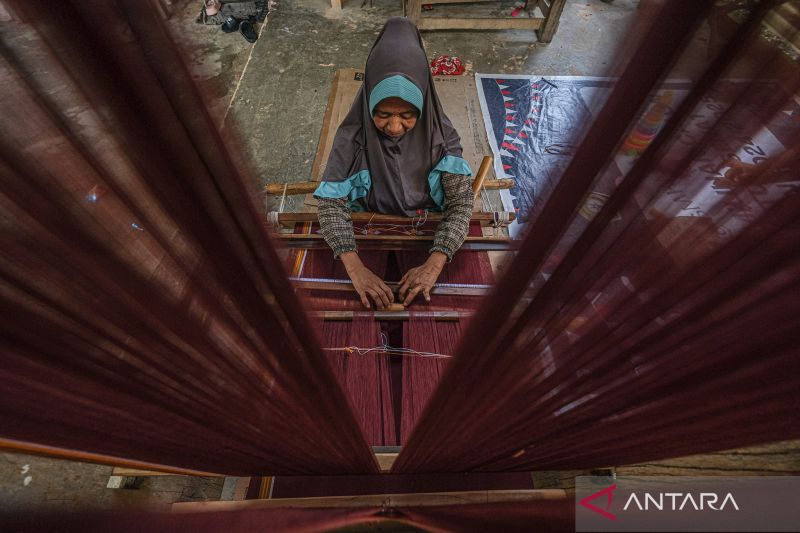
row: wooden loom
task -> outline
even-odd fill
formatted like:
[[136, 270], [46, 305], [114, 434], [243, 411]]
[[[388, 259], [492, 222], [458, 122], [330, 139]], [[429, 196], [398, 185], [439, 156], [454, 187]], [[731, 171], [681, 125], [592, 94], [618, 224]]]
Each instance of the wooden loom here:
[[[356, 233], [355, 237], [359, 245], [368, 249], [405, 250], [428, 247], [433, 239], [433, 235], [385, 235], [368, 231], [367, 235]], [[371, 223], [382, 224], [394, 224], [408, 226], [420, 226], [426, 222], [441, 222], [443, 214], [425, 212], [415, 217], [407, 217], [369, 212], [352, 213], [351, 218], [354, 223], [363, 223], [368, 230]], [[495, 180], [486, 180], [493, 161], [492, 156], [485, 156], [472, 183], [473, 197], [477, 200], [482, 190], [510, 189], [515, 183], [509, 179]], [[317, 221], [318, 217], [316, 212], [285, 213], [272, 211], [267, 214], [268, 223], [276, 229], [287, 228], [294, 228], [297, 224]], [[328, 247], [321, 235], [307, 234], [279, 233], [278, 238], [289, 248], [321, 249]], [[319, 182], [310, 181], [297, 183], [271, 184], [265, 188], [267, 196], [278, 194], [283, 198], [290, 195], [310, 194], [317, 188]], [[511, 246], [511, 240], [506, 237], [467, 237], [463, 249], [484, 251], [493, 250], [508, 250]], [[503, 227], [517, 219], [514, 212], [490, 212], [478, 211], [473, 213], [471, 222], [479, 222], [482, 226]]]
[[[404, 250], [427, 249], [434, 238], [433, 234], [406, 235], [362, 234], [356, 232], [355, 237], [359, 247], [369, 250]], [[371, 223], [418, 227], [427, 222], [440, 222], [444, 217], [438, 213], [429, 213], [416, 217], [407, 217], [368, 212], [351, 213], [352, 222], [364, 224], [368, 231]], [[483, 190], [507, 189], [513, 187], [514, 181], [509, 179], [494, 180], [486, 179], [494, 159], [490, 156], [485, 156], [472, 182], [473, 199], [477, 200]], [[513, 249], [512, 240], [505, 236], [468, 236], [460, 249], [472, 251], [504, 251]], [[317, 212], [284, 213], [272, 211], [267, 214], [268, 221], [275, 229], [293, 228], [300, 223], [310, 223], [318, 220]], [[353, 292], [354, 287], [348, 280], [291, 278], [296, 288], [304, 289]], [[305, 249], [325, 249], [327, 245], [321, 234], [278, 233], [277, 235], [287, 247]], [[483, 285], [439, 283], [432, 290], [433, 295], [485, 296], [491, 287]], [[317, 188], [318, 182], [311, 181], [297, 183], [271, 184], [266, 187], [266, 196], [279, 194], [284, 199], [286, 195], [310, 194]], [[495, 212], [475, 211], [470, 221], [496, 228], [504, 227], [517, 218], [513, 212]], [[366, 313], [378, 320], [407, 320], [411, 315], [401, 304], [374, 313]], [[324, 311], [317, 314], [325, 320], [351, 320], [360, 314], [352, 311]], [[465, 315], [456, 311], [434, 311], [429, 316], [438, 321], [458, 320]], [[397, 289], [397, 282], [389, 285], [393, 291]]]
[[[395, 497], [390, 495], [377, 497], [364, 495], [356, 498], [348, 497], [333, 501], [329, 500], [325, 502], [320, 501], [310, 502], [306, 500], [303, 502], [290, 501], [286, 499], [279, 503], [271, 504], [263, 504], [266, 506], [272, 506], [272, 505], [285, 507], [302, 503], [311, 503], [313, 506], [318, 507], [325, 505], [327, 503], [331, 503], [337, 506], [349, 506], [358, 505], [360, 502], [367, 505], [382, 506], [381, 512], [386, 511], [388, 514], [394, 512], [393, 508], [402, 504], [403, 499], [408, 500], [414, 498], [414, 496], [402, 497]], [[60, 455], [66, 457], [79, 457], [85, 460], [96, 460], [102, 462], [115, 462], [120, 463], [121, 461], [118, 457], [96, 453], [83, 453], [74, 451], [77, 449], [83, 449], [86, 445], [77, 446], [74, 444], [67, 443], [65, 444], [71, 447], [69, 449], [61, 448], [55, 448], [51, 446], [37, 445], [30, 445], [26, 448], [22, 442], [20, 445], [19, 441], [15, 441], [8, 439], [0, 439], [0, 445], [5, 448], [22, 450], [26, 449], [31, 452], [39, 451], [37, 452], [53, 455]], [[425, 495], [427, 494], [417, 494], [416, 497], [420, 500], [414, 504], [416, 505], [420, 505], [429, 501], [433, 501], [435, 497], [437, 502], [438, 503], [460, 503], [467, 500], [484, 502], [497, 501], [495, 498], [498, 494], [487, 491], [482, 491], [479, 493], [474, 491], [469, 498], [463, 495], [458, 495], [451, 499], [440, 493], [436, 497]], [[789, 426], [789, 422], [793, 421], [793, 417], [789, 416], [782, 417], [778, 416], [781, 412], [777, 410], [768, 410], [764, 413], [754, 413], [767, 422], [769, 422], [769, 426], [764, 425], [762, 431], [770, 431], [772, 427]], [[561, 430], [560, 433], [565, 434], [567, 438], [563, 438], [559, 441], [555, 441], [557, 446], [561, 446], [570, 445], [576, 442], [580, 445], [585, 446], [584, 438], [582, 438], [571, 433]], [[112, 432], [105, 433], [98, 431], [93, 432], [101, 437], [96, 442], [90, 442], [89, 449], [103, 449], [102, 447], [107, 439], [108, 435], [114, 436]], [[611, 437], [618, 441], [623, 439], [618, 438], [620, 435], [627, 436], [631, 436], [633, 432], [629, 427], [626, 433], [624, 429], [620, 432], [620, 420], [616, 420], [616, 424], [613, 429], [614, 431]], [[704, 436], [703, 433], [707, 433], [709, 437], [712, 432], [707, 429], [707, 424], [713, 422], [713, 417], [708, 416], [699, 421], [703, 426], [694, 435], [700, 436]], [[62, 431], [57, 431], [53, 430], [53, 426], [56, 426], [56, 429], [61, 429], [57, 427], [60, 421], [57, 417], [53, 417], [48, 420], [47, 426], [43, 426], [48, 433], [54, 434], [65, 433]], [[706, 387], [707, 383], [703, 383], [702, 387], [698, 387], [702, 396], [698, 395], [701, 401], [696, 403], [702, 403], [703, 400], [709, 399]], [[733, 383], [737, 386], [739, 382], [743, 387], [747, 387], [749, 383], [753, 383], [760, 384], [761, 380], [744, 379]], [[585, 418], [582, 425], [580, 420], [578, 420], [575, 429], [580, 429], [578, 426], [584, 425], [584, 427], [593, 423], [597, 419], [596, 415], [594, 418]], [[476, 376], [480, 379], [473, 380], [469, 385], [472, 386], [479, 385], [481, 381], [485, 381], [486, 376], [476, 372]], [[116, 414], [123, 415], [130, 411], [134, 414], [136, 414], [136, 409], [121, 409], [118, 407], [114, 406]], [[156, 150], [141, 150], [148, 160], [157, 155]], [[209, 381], [202, 384], [208, 387], [212, 391], [218, 390], [216, 387], [219, 380], [215, 381]], [[53, 402], [49, 405], [45, 405], [49, 409], [59, 409], [65, 401], [63, 400], [59, 402]], [[194, 442], [190, 439], [186, 439], [186, 443], [191, 446], [195, 444], [195, 442], [210, 442], [209, 440], [195, 437]], [[508, 499], [518, 501], [522, 500], [523, 493], [515, 491], [515, 494], [510, 494], [511, 498]], [[445, 432], [441, 444], [448, 444], [447, 440], [456, 440], [451, 438], [454, 433], [449, 433]], [[378, 451], [373, 449], [375, 457], [380, 461], [381, 454], [390, 456], [393, 455], [389, 452]], [[775, 375], [780, 378], [784, 377], [789, 380], [795, 373], [784, 372], [782, 376], [780, 372], [776, 372]], [[497, 364], [492, 360], [490, 362], [505, 373], [507, 374], [511, 373], [506, 370], [506, 366], [502, 364]], [[30, 409], [37, 407], [37, 402], [42, 404], [40, 396], [34, 400], [29, 402]], [[730, 422], [726, 418], [725, 423], [728, 427], [740, 427], [740, 426], [735, 419]], [[784, 437], [791, 436], [789, 432], [785, 430], [782, 434], [773, 430], [773, 433], [767, 433], [770, 435], [776, 435]], [[667, 457], [669, 453], [673, 453], [675, 448], [670, 449], [662, 450], [657, 454], [666, 457]], [[226, 471], [223, 467], [218, 468], [211, 464], [207, 470], [217, 472]], [[691, 17], [680, 17], [674, 16], [672, 17], [667, 17], [667, 20], [673, 20], [676, 24], [684, 18], [688, 19]], [[791, 393], [792, 390], [796, 390], [796, 386], [792, 387], [787, 386], [786, 389], [790, 391], [785, 397], [787, 399], [791, 401], [792, 400]], [[147, 467], [147, 464], [140, 461], [125, 461], [132, 465], [137, 464], [141, 467]], [[541, 438], [538, 442], [531, 439], [527, 442], [534, 442], [538, 445], [546, 444], [547, 438]], [[466, 417], [457, 417], [452, 415], [450, 411], [445, 413], [453, 420], [462, 420]], [[696, 472], [696, 467], [693, 465], [689, 468], [684, 469], [683, 472], [694, 473]], [[670, 424], [672, 426], [682, 426], [685, 419], [678, 419], [676, 423]], [[605, 463], [606, 456], [599, 460], [593, 458], [594, 464]], [[234, 425], [230, 425], [224, 428], [225, 430], [236, 431], [238, 428]], [[128, 378], [135, 379], [135, 375], [132, 376], [124, 375], [125, 381], [121, 381], [119, 385], [124, 385]], [[467, 355], [475, 355], [476, 357], [480, 355], [479, 347], [474, 349], [472, 354], [464, 354]], [[111, 77], [115, 74], [116, 70], [108, 67], [106, 70]], [[299, 373], [294, 374], [299, 377], [296, 381], [302, 382], [306, 376]], [[509, 457], [516, 458], [525, 453], [524, 449]], [[136, 437], [138, 433], [145, 435], [148, 433], [144, 432], [134, 431], [129, 437]], [[250, 472], [254, 472], [258, 470], [264, 472], [268, 471], [261, 467], [260, 466], [258, 469], [254, 468], [250, 468]], [[732, 411], [737, 411], [741, 409], [741, 404], [736, 405], [732, 405]], [[116, 417], [109, 417], [106, 419], [110, 424], [114, 424]], [[181, 470], [185, 473], [190, 473], [191, 471], [184, 468], [180, 469], [174, 468], [171, 470], [176, 471]], [[14, 424], [5, 424], [6, 431], [13, 429]], [[155, 25], [151, 24], [145, 24], [144, 26], [150, 31]], [[36, 242], [33, 238], [25, 242], [26, 246]], [[757, 403], [760, 405], [764, 400], [769, 398], [762, 397], [760, 398], [756, 397], [756, 400], [761, 400]], [[89, 76], [84, 76], [82, 80], [91, 80], [97, 77]], [[145, 390], [152, 380], [149, 381], [142, 381], [138, 383], [145, 384]], [[325, 416], [319, 416], [319, 423], [325, 423]], [[536, 432], [544, 429], [544, 425], [540, 425], [535, 428]], [[669, 439], [663, 438], [661, 434], [654, 435], [661, 440], [667, 441]], [[142, 417], [139, 423], [146, 424], [147, 422], [146, 417]], [[176, 154], [185, 153], [189, 150], [175, 150]], [[223, 446], [216, 445], [218, 446], [217, 450], [211, 450], [214, 454], [220, 449], [225, 449]], [[674, 464], [673, 464], [670, 471], [665, 473], [675, 474]], [[322, 447], [325, 443], [323, 442], [315, 442], [314, 445]], [[288, 357], [285, 361], [287, 364], [292, 362], [294, 358]], [[75, 24], [63, 24], [62, 27], [75, 27]], [[295, 396], [299, 399], [303, 397], [302, 390], [300, 394], [295, 393]], [[139, 100], [144, 103], [150, 102], [150, 99], [144, 98]], [[472, 390], [469, 391], [476, 397], [481, 397], [481, 395], [476, 393]], [[718, 371], [726, 367], [719, 365], [714, 370]], [[607, 444], [608, 448], [613, 451], [614, 444]], [[238, 411], [229, 408], [227, 412], [230, 413], [234, 413]], [[482, 432], [487, 429], [485, 426], [483, 427], [479, 427], [478, 430]], [[758, 427], [752, 425], [750, 431], [754, 432]], [[74, 358], [76, 363], [80, 363], [82, 358], [78, 357], [79, 358]], [[716, 446], [720, 447], [724, 441], [717, 441]], [[133, 455], [137, 450], [131, 446], [130, 449]], [[688, 440], [692, 435], [683, 435], [683, 438]], [[429, 449], [439, 452], [439, 448], [430, 447]], [[219, 395], [219, 400], [224, 401], [224, 395]], [[787, 403], [783, 397], [778, 397], [783, 403]], [[654, 44], [658, 44], [660, 40], [654, 38]], [[10, 316], [9, 315], [9, 323], [16, 317]], [[208, 138], [212, 137], [207, 135], [205, 136], [199, 136], [199, 138]], [[258, 315], [259, 320], [264, 320], [263, 315]], [[254, 373], [250, 372], [245, 374], [245, 378]], [[53, 217], [60, 224], [61, 220], [57, 217]], [[73, 281], [76, 285], [81, 280], [77, 279]], [[224, 382], [226, 386], [234, 380], [229, 380], [228, 382]], [[219, 504], [219, 508], [225, 508], [226, 505]], [[159, 128], [155, 128], [153, 133], [158, 133]], [[110, 392], [114, 392], [114, 387], [109, 387]], [[754, 469], [750, 468], [748, 473], [752, 474]], [[739, 392], [732, 388], [731, 387], [729, 390], [733, 392]], [[523, 419], [523, 422], [529, 422], [530, 418], [527, 419]], [[228, 452], [227, 449], [225, 454], [217, 454], [221, 456], [225, 456]], [[512, 411], [507, 410], [512, 415], [517, 414]], [[256, 227], [258, 224], [251, 224], [250, 227]], [[597, 448], [601, 448], [595, 441], [594, 443]], [[302, 440], [298, 440], [299, 445], [303, 444]], [[488, 352], [492, 355], [497, 355], [500, 353], [494, 353]], [[264, 397], [268, 402], [270, 397], [266, 396]], [[558, 436], [550, 436], [554, 439], [558, 439]], [[253, 402], [255, 407], [260, 402]], [[647, 69], [642, 69], [643, 72], [648, 73]], [[579, 196], [575, 196], [575, 201], [581, 197]], [[256, 504], [249, 504], [254, 507], [259, 506]], [[96, 255], [112, 255], [110, 254], [93, 254]], [[768, 358], [768, 354], [764, 353], [763, 356]], [[671, 26], [670, 28], [670, 33], [674, 32]], [[608, 210], [610, 214], [613, 214], [613, 210]], [[502, 435], [503, 439], [507, 438], [507, 435]], [[169, 462], [163, 462], [159, 464], [169, 464]], [[253, 217], [254, 222], [258, 220], [256, 217]], [[322, 409], [324, 406], [320, 404], [319, 409]], [[107, 23], [102, 28], [108, 28]], [[41, 180], [41, 183], [46, 183], [46, 180]], [[20, 423], [23, 419], [23, 417], [19, 417]], [[176, 203], [175, 208], [181, 207]], [[42, 333], [46, 334], [47, 330], [43, 330]], [[219, 434], [224, 437], [222, 430]], [[48, 187], [41, 187], [45, 191]], [[101, 291], [98, 291], [98, 295], [102, 295]], [[778, 371], [784, 367], [777, 367]], [[788, 467], [796, 469], [796, 466], [792, 466]], [[490, 315], [487, 312], [485, 319]], [[613, 382], [607, 380], [606, 384]], [[23, 438], [29, 439], [28, 437], [23, 435]], [[70, 10], [65, 10], [68, 15]], [[269, 340], [269, 335], [264, 337]], [[61, 160], [59, 160], [59, 164], [63, 164]], [[291, 324], [287, 324], [287, 327], [291, 327]], [[19, 358], [24, 362], [25, 358]], [[295, 377], [291, 374], [287, 374], [291, 377]], [[788, 381], [788, 385], [792, 385], [792, 383]], [[224, 389], [220, 388], [224, 392], [228, 392]], [[603, 454], [608, 453], [604, 449]], [[153, 465], [154, 469], [159, 465]], [[278, 337], [278, 335], [273, 335], [272, 337]], [[130, 435], [123, 435], [126, 438]], [[146, 11], [141, 14], [146, 15]], [[619, 133], [613, 137], [618, 137]], [[313, 365], [308, 365], [309, 369]], [[572, 384], [572, 382], [567, 382], [567, 384]], [[725, 445], [730, 442], [725, 441]], [[626, 97], [625, 102], [629, 101]], [[136, 155], [135, 151], [131, 154]], [[386, 477], [384, 476], [374, 476], [377, 477]], [[507, 362], [507, 360], [503, 360], [502, 362]], [[310, 412], [316, 413], [316, 410]], [[742, 441], [733, 441], [737, 443]], [[190, 510], [185, 508], [181, 508], [185, 510]], [[159, 117], [164, 116], [162, 113]], [[62, 398], [67, 399], [64, 395]], [[685, 464], [688, 468], [690, 465]], [[762, 346], [766, 346], [766, 344], [762, 344]], [[80, 407], [84, 407], [82, 403]], [[774, 422], [778, 420], [778, 424]], [[744, 429], [748, 429], [746, 425]], [[57, 440], [55, 444], [59, 444]], [[381, 463], [382, 467], [385, 463]], [[381, 468], [385, 471], [385, 467]], [[245, 475], [249, 475], [248, 471]], [[71, 19], [67, 18], [68, 22]], [[465, 360], [465, 357], [460, 360]], [[512, 409], [515, 406], [511, 405]], [[518, 426], [523, 425], [518, 423]], [[135, 439], [131, 438], [132, 442]], [[602, 445], [602, 440], [599, 444]], [[530, 463], [527, 464], [530, 468]], [[579, 370], [581, 368], [576, 366]], [[757, 375], [756, 378], [761, 377]], [[780, 381], [776, 379], [775, 382]], [[504, 315], [502, 318], [506, 318]], [[757, 354], [760, 356], [763, 354]], [[89, 392], [87, 388], [87, 394]], [[284, 404], [283, 407], [288, 404]], [[672, 407], [670, 404], [668, 407]], [[81, 419], [75, 419], [79, 421]], [[698, 440], [695, 436], [695, 440]], [[584, 460], [588, 463], [588, 460]], [[164, 468], [162, 465], [160, 468]], [[719, 414], [719, 412], [714, 414]], [[597, 413], [589, 413], [593, 414]], [[240, 504], [232, 504], [236, 505]]]

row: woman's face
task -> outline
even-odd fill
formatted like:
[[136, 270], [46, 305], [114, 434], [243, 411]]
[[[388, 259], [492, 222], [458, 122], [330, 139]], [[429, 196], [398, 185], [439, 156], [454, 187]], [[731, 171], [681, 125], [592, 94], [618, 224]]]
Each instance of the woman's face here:
[[373, 114], [373, 121], [378, 129], [390, 137], [399, 137], [405, 134], [415, 126], [417, 119], [417, 109], [411, 104], [397, 97], [391, 97], [383, 100], [374, 107]]

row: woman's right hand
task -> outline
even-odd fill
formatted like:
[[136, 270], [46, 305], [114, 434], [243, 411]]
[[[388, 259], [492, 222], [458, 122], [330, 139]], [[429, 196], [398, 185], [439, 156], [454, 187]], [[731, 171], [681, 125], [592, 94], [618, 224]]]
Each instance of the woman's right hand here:
[[340, 258], [343, 262], [355, 289], [359, 295], [362, 303], [366, 308], [370, 308], [370, 303], [367, 294], [375, 303], [377, 308], [380, 309], [387, 307], [394, 302], [394, 296], [390, 288], [377, 276], [364, 265], [356, 252], [345, 252], [340, 255]]

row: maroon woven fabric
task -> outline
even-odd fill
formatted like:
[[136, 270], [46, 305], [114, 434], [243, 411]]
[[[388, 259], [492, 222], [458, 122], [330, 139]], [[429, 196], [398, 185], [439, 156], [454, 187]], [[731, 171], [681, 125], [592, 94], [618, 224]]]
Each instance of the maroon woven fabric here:
[[[398, 445], [410, 434], [414, 424], [435, 387], [448, 359], [408, 355], [388, 355], [378, 350], [365, 354], [343, 351], [345, 347], [381, 348], [383, 341], [396, 348], [409, 348], [420, 351], [451, 355], [463, 328], [470, 319], [466, 317], [460, 322], [438, 322], [420, 315], [403, 322], [376, 322], [363, 307], [355, 293], [319, 290], [301, 290], [306, 308], [317, 311], [356, 310], [367, 315], [351, 321], [329, 321], [317, 324], [323, 344], [335, 373], [348, 397], [369, 443], [374, 446]], [[292, 275], [308, 279], [349, 279], [342, 262], [333, 260], [330, 250], [310, 250], [288, 254], [287, 263]], [[487, 253], [462, 251], [443, 270], [438, 281], [444, 283], [492, 284], [493, 276]], [[423, 263], [428, 255], [425, 250], [388, 252], [360, 251], [360, 257], [366, 266], [382, 279], [397, 281], [409, 269]], [[475, 310], [483, 298], [434, 295], [428, 304], [420, 294], [408, 308], [412, 314], [440, 310]], [[306, 226], [298, 224], [295, 233], [319, 233], [316, 223]], [[408, 228], [387, 230], [379, 225], [372, 225], [372, 231], [407, 231]], [[470, 235], [481, 235], [481, 227], [475, 223], [470, 229]], [[436, 224], [429, 223], [421, 227], [432, 234], [436, 228]], [[391, 366], [395, 368], [395, 380], [392, 380]], [[398, 421], [401, 438], [396, 435]], [[358, 225], [355, 231], [365, 231]]]
[[246, 186], [246, 169], [237, 155], [225, 146], [153, 2], [125, 1], [104, 3], [59, 2], [57, 17], [41, 2], [12, 2], [32, 25], [4, 25], [0, 74], [4, 86], [0, 107], [0, 228], [3, 252], [0, 261], [0, 333], [4, 344], [0, 358], [0, 436], [18, 441], [225, 474], [372, 473], [377, 468], [350, 408], [293, 293]]
[[[721, 449], [800, 436], [796, 390], [800, 383], [800, 347], [797, 342], [800, 218], [797, 102], [797, 65], [758, 39], [760, 9], [730, 36], [718, 55], [710, 55], [693, 33], [711, 2], [650, 2], [655, 9], [638, 21], [639, 35], [628, 43], [618, 82], [583, 139], [575, 139], [576, 153], [534, 223], [495, 295], [482, 306], [392, 471], [399, 472], [588, 468], [603, 464], [622, 464]], [[646, 116], [646, 99], [677, 61], [693, 65], [697, 80], [690, 93], [674, 104], [660, 133], [638, 159], [626, 159], [621, 149]], [[595, 217], [583, 216], [580, 204], [595, 190], [609, 187], [613, 190]]]
[[[388, 446], [397, 444], [395, 418], [390, 380], [389, 356], [380, 352], [372, 352], [366, 355], [345, 351], [347, 347], [374, 348], [382, 345], [382, 326], [368, 315], [345, 321], [329, 321], [315, 320], [315, 325], [326, 351], [326, 356], [342, 388], [345, 392], [368, 443], [372, 446]], [[318, 311], [354, 310], [366, 312], [356, 293], [318, 290], [303, 290], [303, 301], [307, 309]], [[342, 262], [334, 260], [329, 250], [309, 250], [300, 253], [306, 254], [300, 271], [291, 273], [306, 278], [349, 279]], [[382, 277], [386, 270], [387, 256], [385, 252], [362, 252], [360, 256], [365, 265]], [[294, 254], [290, 254], [290, 259], [295, 262]]]
[[[400, 428], [400, 443], [404, 445], [408, 439], [424, 408], [437, 386], [441, 376], [450, 362], [462, 333], [469, 324], [470, 319], [465, 317], [458, 321], [442, 322], [422, 315], [416, 316], [403, 323], [403, 347], [418, 351], [449, 356], [445, 359], [420, 356], [404, 356], [402, 363], [402, 401]], [[495, 281], [487, 253], [460, 251], [444, 268], [438, 279], [439, 283], [483, 284], [490, 285]], [[483, 297], [462, 297], [446, 295], [433, 295], [429, 304], [419, 296], [409, 308], [413, 313], [434, 310], [453, 310], [473, 312], [485, 301]], [[428, 255], [424, 252], [408, 252], [398, 253], [398, 261], [401, 272], [423, 263]], [[478, 236], [482, 235], [480, 225], [472, 224], [469, 235]]]

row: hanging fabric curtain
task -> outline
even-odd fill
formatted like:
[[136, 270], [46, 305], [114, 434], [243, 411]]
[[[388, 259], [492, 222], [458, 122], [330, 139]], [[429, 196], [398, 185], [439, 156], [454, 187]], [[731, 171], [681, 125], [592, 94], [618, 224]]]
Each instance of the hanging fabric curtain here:
[[374, 473], [378, 467], [296, 298], [249, 193], [243, 159], [221, 138], [154, 2], [62, 2], [54, 11], [46, 2], [8, 2], [24, 23], [2, 25], [0, 137], [0, 303], [3, 319], [0, 323], [0, 445], [6, 448], [59, 454], [83, 459], [234, 475], [309, 473]]
[[[800, 261], [798, 66], [759, 38], [760, 18], [775, 2], [764, 2], [733, 33], [717, 32], [710, 50], [702, 32], [713, 1], [643, 1], [636, 31], [619, 50], [618, 81], [575, 146], [571, 162], [530, 223], [529, 233], [495, 292], [471, 320], [439, 384], [407, 373], [403, 388], [432, 399], [408, 398], [405, 416], [391, 416], [370, 397], [359, 403], [358, 421], [290, 285], [248, 191], [244, 160], [221, 138], [153, 2], [121, 1], [105, 3], [61, 2], [54, 18], [40, 2], [8, 2], [27, 23], [2, 26], [0, 70], [5, 95], [0, 101], [0, 304], [4, 319], [0, 325], [0, 445], [7, 448], [187, 471], [238, 475], [378, 473], [359, 422], [382, 440], [400, 437], [405, 446], [395, 465], [395, 472], [493, 471], [592, 467], [649, 460], [800, 436], [797, 396]], [[674, 69], [694, 80], [685, 94], [667, 94], [660, 85]], [[393, 436], [369, 421], [381, 412], [383, 425], [401, 426]], [[339, 378], [356, 382], [363, 372], [341, 366]], [[666, 121], [652, 139], [653, 119], [666, 108]]]
[[[643, 2], [648, 10], [637, 21], [638, 33], [620, 48], [621, 64], [615, 85], [583, 137], [574, 140], [575, 154], [536, 218], [507, 273], [464, 334], [455, 355], [396, 463], [392, 472], [492, 471], [590, 468], [631, 463], [800, 437], [798, 386], [800, 382], [800, 301], [797, 296], [800, 282], [800, 134], [797, 63], [760, 38], [760, 19], [776, 2], [762, 2], [739, 27], [719, 37], [720, 45], [709, 51], [706, 22], [714, 2]], [[674, 70], [695, 80], [684, 94], [667, 94], [661, 85]], [[653, 118], [665, 109], [667, 119], [653, 140]], [[610, 195], [595, 195], [593, 191], [614, 189]], [[599, 210], [586, 209], [590, 200]]]

